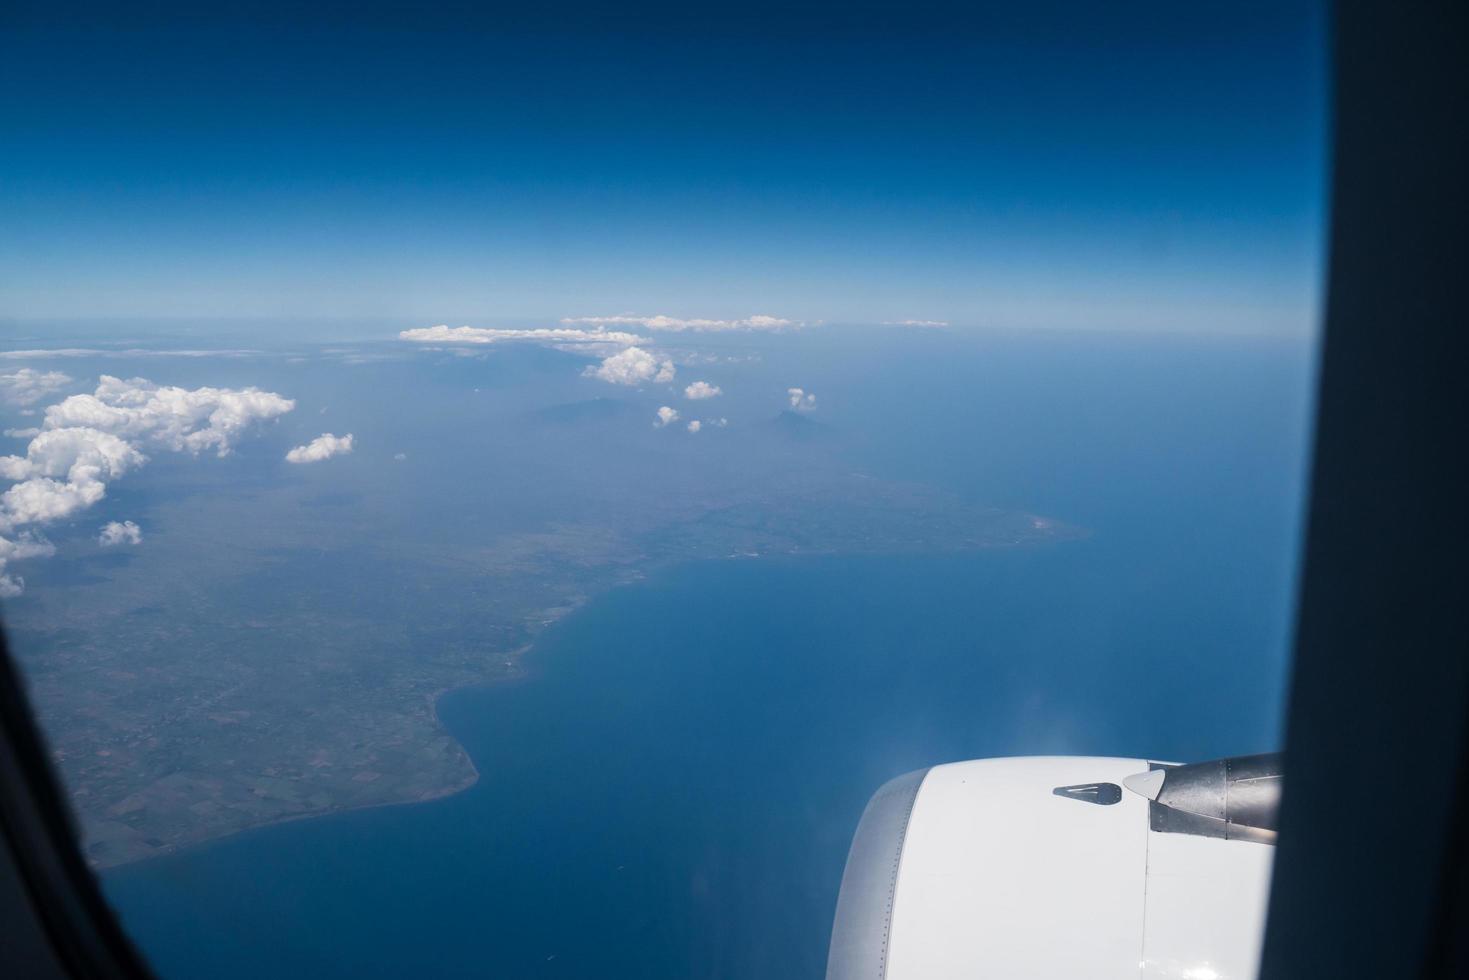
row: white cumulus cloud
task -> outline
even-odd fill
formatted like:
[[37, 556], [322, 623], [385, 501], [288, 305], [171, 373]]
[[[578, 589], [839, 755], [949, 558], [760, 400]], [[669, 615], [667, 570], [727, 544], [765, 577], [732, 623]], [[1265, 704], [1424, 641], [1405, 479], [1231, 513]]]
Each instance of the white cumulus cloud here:
[[0, 496], [0, 531], [32, 524], [42, 524], [65, 518], [100, 501], [105, 495], [106, 483], [145, 463], [147, 458], [128, 442], [109, 433], [87, 428], [75, 427], [44, 431], [32, 440], [25, 456], [0, 456], [0, 477], [17, 482]]
[[684, 393], [686, 398], [690, 400], [700, 400], [713, 398], [723, 394], [720, 387], [701, 380], [692, 383], [685, 388]]
[[800, 411], [808, 411], [814, 409], [816, 405], [816, 395], [798, 387], [788, 388], [787, 392], [790, 408]]
[[428, 344], [473, 344], [478, 345], [520, 341], [559, 344], [636, 344], [644, 341], [643, 337], [627, 332], [606, 330], [600, 327], [593, 329], [563, 328], [480, 328], [465, 326], [451, 328], [446, 325], [403, 330], [398, 335], [400, 339]]
[[691, 433], [698, 433], [702, 429], [702, 424], [700, 420], [695, 419], [688, 422], [687, 427], [687, 431]]
[[30, 406], [72, 383], [74, 379], [59, 371], [42, 372], [28, 367], [23, 367], [14, 372], [0, 375], [0, 398], [10, 405], [19, 406]]
[[94, 505], [105, 497], [106, 485], [100, 482], [69, 483], [48, 478], [35, 478], [18, 483], [0, 495], [0, 521], [7, 529], [31, 523], [41, 524], [63, 519]]
[[662, 428], [678, 420], [680, 416], [677, 410], [669, 406], [661, 406], [657, 411], [655, 420], [653, 424], [655, 428]]
[[329, 433], [325, 433], [307, 444], [293, 448], [284, 457], [289, 463], [302, 464], [316, 462], [340, 455], [350, 454], [353, 450], [354, 436], [350, 433], [341, 437]]
[[174, 386], [160, 386], [141, 378], [125, 380], [103, 374], [94, 394], [72, 396], [46, 409], [43, 428], [88, 427], [163, 448], [197, 454], [206, 449], [213, 449], [221, 457], [229, 454], [235, 441], [255, 422], [273, 419], [294, 409], [296, 403], [277, 394], [251, 387], [240, 390], [205, 387], [190, 390]]
[[681, 318], [664, 315], [653, 315], [622, 314], [609, 316], [564, 317], [561, 322], [567, 325], [583, 324], [601, 326], [636, 326], [651, 330], [676, 332], [687, 331], [707, 332], [730, 331], [758, 331], [779, 330], [804, 325], [797, 321], [766, 315], [755, 315], [738, 319]]
[[950, 326], [948, 321], [925, 319], [906, 319], [895, 321], [884, 321], [884, 325], [915, 327], [925, 327], [940, 328]]
[[112, 434], [84, 427], [43, 430], [30, 441], [25, 457], [11, 455], [0, 457], [0, 477], [12, 480], [24, 480], [34, 477], [64, 477], [70, 482], [106, 481], [122, 475], [130, 469], [146, 462], [146, 457], [128, 442]]
[[0, 478], [14, 483], [0, 495], [0, 595], [19, 595], [23, 580], [5, 572], [8, 561], [53, 554], [55, 548], [36, 536], [31, 528], [71, 517], [104, 499], [108, 483], [147, 463], [142, 446], [197, 455], [206, 448], [223, 457], [254, 423], [278, 417], [294, 408], [294, 401], [252, 387], [240, 390], [204, 387], [193, 389], [156, 385], [144, 379], [123, 380], [104, 375], [93, 394], [71, 396], [46, 409], [40, 431], [30, 441], [24, 455], [0, 455]]
[[585, 375], [616, 384], [634, 386], [646, 383], [665, 383], [671, 381], [675, 375], [675, 367], [670, 360], [658, 358], [641, 348], [634, 346], [603, 359], [600, 365], [587, 368]]
[[105, 524], [99, 533], [98, 542], [101, 546], [110, 547], [125, 545], [137, 545], [141, 543], [142, 535], [140, 527], [131, 520], [122, 522], [114, 521]]

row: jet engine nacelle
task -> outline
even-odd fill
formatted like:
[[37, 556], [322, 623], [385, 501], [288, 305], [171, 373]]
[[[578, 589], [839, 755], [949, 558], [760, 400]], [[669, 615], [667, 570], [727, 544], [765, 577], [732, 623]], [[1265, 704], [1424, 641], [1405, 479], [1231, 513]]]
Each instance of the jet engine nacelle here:
[[994, 759], [942, 765], [896, 777], [874, 794], [863, 815], [849, 852], [831, 938], [827, 980], [946, 980], [950, 978], [1173, 978], [1199, 980], [1254, 977], [1257, 968], [1270, 875], [1280, 779], [1278, 754], [1180, 766], [1125, 758], [1048, 757]]

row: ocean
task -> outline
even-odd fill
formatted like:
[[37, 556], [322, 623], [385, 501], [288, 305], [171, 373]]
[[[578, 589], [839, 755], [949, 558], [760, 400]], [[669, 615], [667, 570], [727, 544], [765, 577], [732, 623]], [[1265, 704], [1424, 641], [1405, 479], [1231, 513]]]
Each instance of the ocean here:
[[951, 555], [792, 557], [683, 563], [599, 596], [540, 636], [518, 681], [455, 691], [440, 699], [440, 719], [470, 753], [482, 777], [468, 792], [433, 802], [352, 812], [265, 828], [105, 874], [105, 889], [164, 978], [373, 977], [820, 978], [846, 849], [868, 795], [890, 776], [933, 763], [996, 755], [1085, 753], [1192, 760], [1278, 748], [1300, 518], [1308, 352], [1251, 344], [1188, 349], [1141, 345], [1090, 350], [1050, 359], [1048, 373], [1020, 378], [992, 358], [983, 390], [946, 411], [944, 377], [931, 378], [923, 456], [896, 430], [854, 451], [871, 470], [925, 479], [982, 499], [1061, 519], [1089, 532], [1079, 541]]

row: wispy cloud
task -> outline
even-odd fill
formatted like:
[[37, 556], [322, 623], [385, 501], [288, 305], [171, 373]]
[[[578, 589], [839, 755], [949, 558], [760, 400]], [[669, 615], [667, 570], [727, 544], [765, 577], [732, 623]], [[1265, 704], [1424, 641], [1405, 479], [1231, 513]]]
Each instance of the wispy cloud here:
[[8, 563], [15, 560], [49, 557], [55, 554], [55, 546], [32, 532], [24, 532], [12, 540], [0, 535], [0, 598], [12, 598], [21, 594], [24, 589], [24, 580], [18, 576], [4, 572]]
[[117, 349], [83, 348], [61, 348], [57, 349], [32, 349], [8, 351], [0, 351], [0, 360], [36, 360], [66, 358], [99, 358], [108, 357], [131, 358], [166, 357], [197, 358], [224, 357], [245, 357], [264, 356], [264, 351], [245, 349], [155, 349], [139, 348]]
[[922, 319], [906, 319], [908, 320], [888, 321], [884, 321], [884, 325], [888, 325], [912, 327], [921, 327], [940, 328], [950, 326], [949, 321]]
[[73, 382], [72, 378], [60, 371], [38, 371], [28, 366], [8, 374], [0, 374], [0, 399], [13, 406], [29, 406], [50, 396]]
[[739, 319], [719, 319], [683, 318], [661, 315], [620, 314], [608, 316], [565, 317], [560, 322], [567, 325], [585, 324], [604, 327], [613, 326], [636, 326], [651, 330], [677, 332], [687, 331], [706, 332], [729, 331], [772, 331], [803, 326], [800, 321], [766, 315], [755, 315]]
[[322, 461], [335, 456], [350, 454], [353, 450], [354, 436], [350, 433], [341, 437], [329, 433], [325, 433], [306, 444], [295, 447], [287, 452], [285, 460], [294, 464], [304, 464]]
[[585, 374], [613, 384], [633, 386], [648, 383], [666, 383], [673, 380], [676, 371], [672, 361], [658, 358], [641, 348], [634, 346], [603, 359], [599, 366], [586, 368]]
[[511, 342], [536, 342], [552, 344], [623, 344], [630, 345], [645, 342], [644, 338], [632, 333], [602, 329], [560, 328], [533, 328], [521, 329], [483, 328], [464, 326], [451, 328], [446, 325], [401, 330], [399, 339], [427, 344], [471, 344], [480, 345]]

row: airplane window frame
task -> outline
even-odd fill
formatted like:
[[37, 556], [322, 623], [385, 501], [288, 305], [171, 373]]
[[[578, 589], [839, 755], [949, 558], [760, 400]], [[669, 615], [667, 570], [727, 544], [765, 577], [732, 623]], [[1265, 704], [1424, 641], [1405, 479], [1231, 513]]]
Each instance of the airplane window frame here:
[[[1463, 975], [1469, 968], [1469, 663], [1465, 655], [1463, 455], [1443, 452], [1461, 439], [1467, 394], [1454, 376], [1466, 346], [1454, 326], [1469, 319], [1469, 303], [1460, 287], [1469, 149], [1455, 112], [1464, 103], [1469, 27], [1464, 10], [1440, 2], [1411, 13], [1386, 3], [1340, 3], [1334, 19], [1335, 119], [1329, 289], [1308, 522], [1289, 708], [1281, 834], [1260, 977]], [[133, 979], [152, 975], [112, 914], [77, 847], [73, 826], [12, 662], [0, 639], [0, 840], [19, 874], [0, 895], [7, 934], [28, 928], [12, 905], [24, 902], [52, 956], [49, 975]]]

